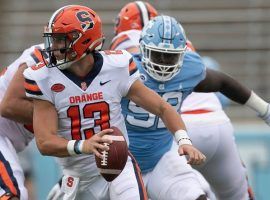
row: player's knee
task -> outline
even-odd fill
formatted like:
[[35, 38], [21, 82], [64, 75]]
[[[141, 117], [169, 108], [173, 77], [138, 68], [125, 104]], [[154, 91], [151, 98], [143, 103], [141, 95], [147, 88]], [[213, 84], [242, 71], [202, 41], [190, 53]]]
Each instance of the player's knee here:
[[123, 199], [134, 199], [138, 198], [140, 194], [139, 195], [138, 186], [128, 179], [124, 179], [127, 181], [119, 181], [116, 179], [115, 179], [110, 186], [110, 196], [112, 197], [116, 197], [112, 199], [118, 199], [116, 198]]
[[201, 195], [195, 200], [207, 200], [207, 196], [205, 195]]

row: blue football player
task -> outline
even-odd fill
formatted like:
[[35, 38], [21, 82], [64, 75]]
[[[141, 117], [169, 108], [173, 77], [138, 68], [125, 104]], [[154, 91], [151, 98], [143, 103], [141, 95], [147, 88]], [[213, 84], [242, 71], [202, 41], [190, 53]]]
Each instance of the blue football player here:
[[[140, 42], [141, 54], [134, 55], [139, 70], [141, 74], [141, 79], [144, 84], [157, 92], [180, 112], [180, 108], [183, 100], [192, 92], [215, 92], [219, 91], [230, 99], [242, 104], [244, 104], [256, 111], [260, 117], [269, 123], [269, 104], [256, 95], [255, 93], [239, 83], [229, 76], [221, 72], [215, 71], [210, 69], [206, 69], [200, 57], [196, 52], [186, 51], [186, 46], [187, 40], [183, 28], [174, 18], [167, 16], [158, 16], [149, 22], [142, 31]], [[158, 117], [147, 112], [129, 100], [123, 100], [122, 105], [123, 113], [125, 117], [127, 127], [130, 140], [130, 144], [129, 148], [137, 160], [141, 169], [150, 199], [177, 199], [181, 196], [184, 199], [191, 199], [188, 194], [193, 192], [188, 190], [189, 183], [185, 178], [187, 167], [182, 164], [183, 162], [177, 153], [177, 144], [169, 134], [162, 121]], [[188, 191], [184, 197], [179, 184]]]

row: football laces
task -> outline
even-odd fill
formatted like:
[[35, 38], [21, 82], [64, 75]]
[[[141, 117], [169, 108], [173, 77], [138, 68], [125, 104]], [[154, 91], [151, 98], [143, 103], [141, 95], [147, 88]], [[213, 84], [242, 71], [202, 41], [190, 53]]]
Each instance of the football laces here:
[[[101, 153], [102, 153], [102, 157], [101, 164], [103, 166], [107, 166], [108, 162], [108, 151], [103, 150]], [[110, 145], [108, 143], [104, 143], [103, 142], [104, 146], [108, 147]]]

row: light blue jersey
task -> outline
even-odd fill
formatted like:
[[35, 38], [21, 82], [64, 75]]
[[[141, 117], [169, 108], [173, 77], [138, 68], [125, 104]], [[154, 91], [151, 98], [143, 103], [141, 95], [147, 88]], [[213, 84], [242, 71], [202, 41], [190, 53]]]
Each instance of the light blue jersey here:
[[[145, 173], [152, 170], [160, 159], [171, 147], [173, 139], [172, 135], [168, 131], [160, 118], [146, 111], [127, 99], [122, 99], [122, 108], [128, 132], [130, 143], [129, 147], [139, 164], [143, 173]], [[183, 100], [191, 93], [196, 85], [205, 78], [205, 68], [199, 55], [193, 52], [186, 52], [185, 55], [183, 64], [180, 72], [169, 81], [162, 83], [155, 80], [148, 75], [142, 67], [140, 55], [133, 55], [141, 75], [141, 79], [144, 83], [147, 86], [155, 91], [174, 107], [178, 111], [179, 111]]]

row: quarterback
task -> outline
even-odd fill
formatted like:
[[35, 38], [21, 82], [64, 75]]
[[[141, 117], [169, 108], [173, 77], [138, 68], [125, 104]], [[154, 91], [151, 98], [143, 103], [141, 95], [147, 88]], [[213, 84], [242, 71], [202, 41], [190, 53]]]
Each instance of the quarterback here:
[[[146, 199], [147, 195], [142, 183], [138, 181], [139, 173], [135, 171], [130, 157], [123, 172], [110, 184], [106, 183], [100, 176], [94, 161], [94, 155], [101, 157], [100, 151], [109, 149], [103, 144], [113, 142], [103, 136], [111, 132], [110, 126], [117, 126], [125, 135], [128, 140], [120, 103], [122, 98], [126, 97], [161, 118], [166, 126], [175, 136], [179, 144], [179, 154], [187, 154], [189, 158], [188, 163], [193, 164], [201, 164], [205, 159], [204, 155], [192, 146], [180, 117], [174, 109], [157, 94], [143, 85], [138, 79], [140, 75], [131, 55], [125, 51], [96, 51], [102, 46], [103, 38], [100, 18], [93, 10], [87, 7], [76, 5], [70, 5], [57, 10], [52, 16], [44, 32], [45, 40], [44, 54], [49, 55], [49, 60], [42, 65], [29, 68], [24, 71], [26, 95], [34, 100], [33, 122], [37, 146], [42, 154], [59, 157], [59, 162], [62, 167], [64, 175], [62, 185], [64, 185], [65, 198], [72, 199]], [[70, 186], [70, 176], [73, 180]]]

